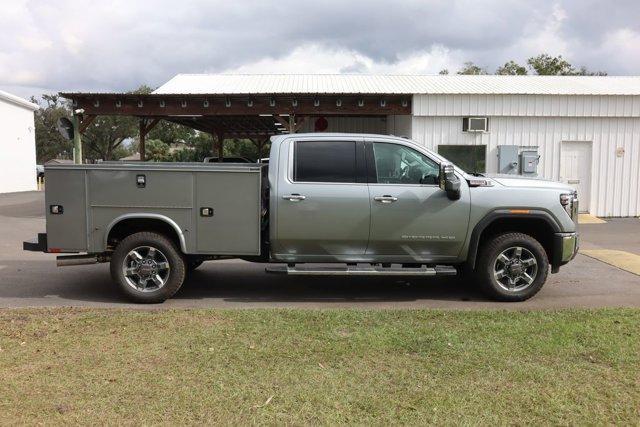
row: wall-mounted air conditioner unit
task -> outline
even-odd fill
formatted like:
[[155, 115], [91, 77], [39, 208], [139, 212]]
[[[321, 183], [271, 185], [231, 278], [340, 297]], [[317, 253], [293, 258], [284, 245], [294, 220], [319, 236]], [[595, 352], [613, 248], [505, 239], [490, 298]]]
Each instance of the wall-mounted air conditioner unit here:
[[488, 132], [488, 117], [463, 117], [463, 132]]

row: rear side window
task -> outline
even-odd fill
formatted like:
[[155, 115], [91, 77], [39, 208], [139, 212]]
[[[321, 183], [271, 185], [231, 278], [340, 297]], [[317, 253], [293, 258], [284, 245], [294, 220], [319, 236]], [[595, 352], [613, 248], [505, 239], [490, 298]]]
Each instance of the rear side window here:
[[353, 141], [297, 141], [295, 145], [294, 158], [294, 181], [303, 182], [334, 182], [351, 183], [356, 182], [356, 143]]

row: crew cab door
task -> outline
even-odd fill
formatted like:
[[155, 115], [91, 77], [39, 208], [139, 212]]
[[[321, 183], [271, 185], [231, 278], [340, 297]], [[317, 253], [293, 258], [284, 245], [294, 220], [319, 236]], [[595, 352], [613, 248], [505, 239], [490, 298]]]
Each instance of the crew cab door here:
[[288, 261], [346, 261], [360, 257], [365, 254], [369, 234], [370, 218], [369, 189], [366, 182], [364, 144], [362, 138], [309, 137], [285, 140], [281, 145], [278, 160], [276, 200], [271, 200], [271, 206], [276, 208], [276, 223], [271, 225], [271, 236], [272, 252], [278, 259]]
[[407, 144], [372, 140], [366, 142], [367, 166], [369, 170], [369, 180], [371, 215], [371, 228], [367, 255], [374, 257], [386, 256], [400, 262], [441, 262], [454, 261], [458, 258], [465, 241], [468, 227], [470, 204], [469, 188], [463, 179], [461, 189], [461, 197], [457, 200], [450, 200], [445, 192], [438, 187], [439, 162]]

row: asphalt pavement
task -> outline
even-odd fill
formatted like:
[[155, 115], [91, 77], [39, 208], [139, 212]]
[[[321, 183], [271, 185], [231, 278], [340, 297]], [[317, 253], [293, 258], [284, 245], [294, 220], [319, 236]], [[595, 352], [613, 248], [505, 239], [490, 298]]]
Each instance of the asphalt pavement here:
[[[545, 287], [532, 299], [519, 303], [499, 303], [488, 300], [470, 284], [456, 278], [336, 277], [291, 277], [264, 273], [265, 265], [232, 260], [207, 262], [191, 275], [175, 297], [161, 305], [143, 306], [128, 303], [111, 281], [107, 264], [56, 268], [54, 255], [22, 251], [22, 242], [45, 230], [43, 192], [0, 194], [0, 308], [14, 307], [70, 306], [79, 307], [198, 308], [241, 308], [274, 307], [319, 308], [349, 307], [366, 308], [545, 309], [575, 307], [640, 307], [640, 276], [631, 273], [580, 254], [557, 274], [551, 275]], [[636, 218], [607, 220], [606, 224], [581, 225], [582, 247], [619, 249], [640, 255], [640, 220]]]

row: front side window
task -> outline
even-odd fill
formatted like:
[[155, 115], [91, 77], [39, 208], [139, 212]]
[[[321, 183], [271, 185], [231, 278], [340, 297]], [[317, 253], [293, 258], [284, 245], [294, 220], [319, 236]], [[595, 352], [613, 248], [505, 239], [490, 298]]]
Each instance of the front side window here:
[[323, 182], [352, 183], [356, 182], [356, 143], [353, 141], [298, 141], [295, 143], [294, 158], [294, 166], [293, 177], [294, 181], [303, 182]]
[[385, 184], [417, 184], [438, 185], [439, 166], [436, 162], [424, 155], [408, 147], [402, 145], [387, 143], [374, 143], [373, 147], [376, 169], [377, 182]]

